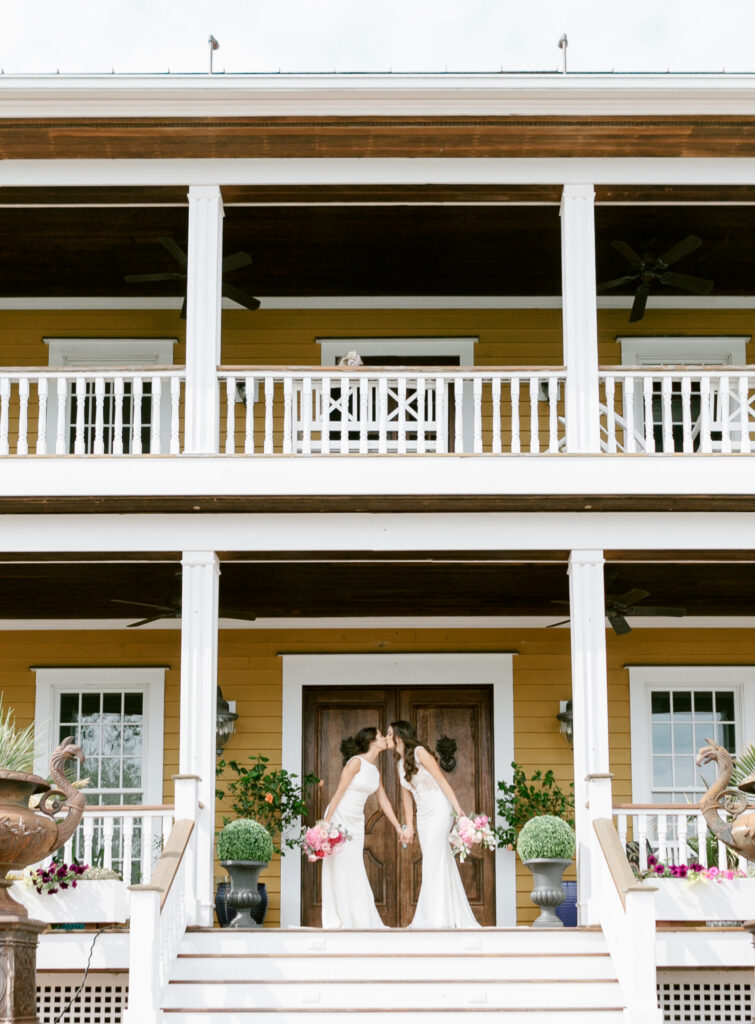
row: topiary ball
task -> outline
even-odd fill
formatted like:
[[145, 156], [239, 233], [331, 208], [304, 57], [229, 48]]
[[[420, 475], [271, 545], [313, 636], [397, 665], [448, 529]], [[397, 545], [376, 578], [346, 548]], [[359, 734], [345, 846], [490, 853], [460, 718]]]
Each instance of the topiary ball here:
[[218, 838], [217, 853], [220, 861], [245, 861], [268, 862], [272, 858], [273, 850], [272, 838], [263, 825], [251, 819], [241, 818], [228, 823], [222, 830]]
[[575, 837], [572, 828], [560, 818], [550, 815], [542, 815], [530, 819], [521, 830], [517, 842], [517, 853], [523, 862], [536, 859], [573, 859], [575, 852]]

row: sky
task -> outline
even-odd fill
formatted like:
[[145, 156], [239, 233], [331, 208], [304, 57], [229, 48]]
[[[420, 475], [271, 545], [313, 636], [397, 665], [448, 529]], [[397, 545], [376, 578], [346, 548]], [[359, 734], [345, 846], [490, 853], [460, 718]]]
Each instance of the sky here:
[[571, 71], [755, 71], [755, 0], [549, 0], [321, 0], [7, 0], [0, 0], [0, 66], [6, 73], [151, 72], [207, 72], [209, 33], [221, 43], [215, 58], [216, 72], [434, 71], [560, 70], [562, 57], [557, 45], [561, 33], [569, 34], [568, 65]]

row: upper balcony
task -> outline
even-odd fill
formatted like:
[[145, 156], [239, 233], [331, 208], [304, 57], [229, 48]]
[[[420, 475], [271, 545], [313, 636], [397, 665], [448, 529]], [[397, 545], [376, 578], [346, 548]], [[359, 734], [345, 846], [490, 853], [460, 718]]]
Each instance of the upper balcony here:
[[[4, 188], [13, 243], [0, 248], [0, 445], [4, 499], [114, 496], [453, 495], [585, 499], [603, 496], [719, 495], [748, 500], [752, 489], [735, 460], [704, 457], [752, 454], [755, 439], [755, 354], [751, 347], [755, 292], [746, 269], [755, 258], [755, 209], [742, 186], [615, 187], [569, 184], [562, 188], [530, 183], [516, 186], [216, 187], [168, 188]], [[247, 474], [238, 470], [246, 459], [256, 467]]]

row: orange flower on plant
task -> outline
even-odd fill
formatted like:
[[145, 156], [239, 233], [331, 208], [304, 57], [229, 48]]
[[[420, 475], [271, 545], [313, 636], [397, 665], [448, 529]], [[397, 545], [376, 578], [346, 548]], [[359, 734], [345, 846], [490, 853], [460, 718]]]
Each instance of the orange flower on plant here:
[[268, 804], [272, 804], [274, 799], [273, 794], [269, 792], [265, 794], [265, 800]]

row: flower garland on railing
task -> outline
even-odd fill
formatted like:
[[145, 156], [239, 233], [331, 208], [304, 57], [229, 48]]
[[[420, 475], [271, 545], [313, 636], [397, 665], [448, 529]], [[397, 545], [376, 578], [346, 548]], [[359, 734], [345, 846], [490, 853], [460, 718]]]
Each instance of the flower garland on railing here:
[[655, 856], [651, 855], [648, 858], [648, 870], [638, 872], [638, 879], [643, 880], [650, 878], [672, 878], [684, 880], [691, 884], [698, 882], [710, 881], [723, 882], [748, 877], [747, 873], [739, 868], [731, 869], [724, 869], [713, 866], [706, 867], [699, 863], [695, 862], [689, 865], [660, 862]]

